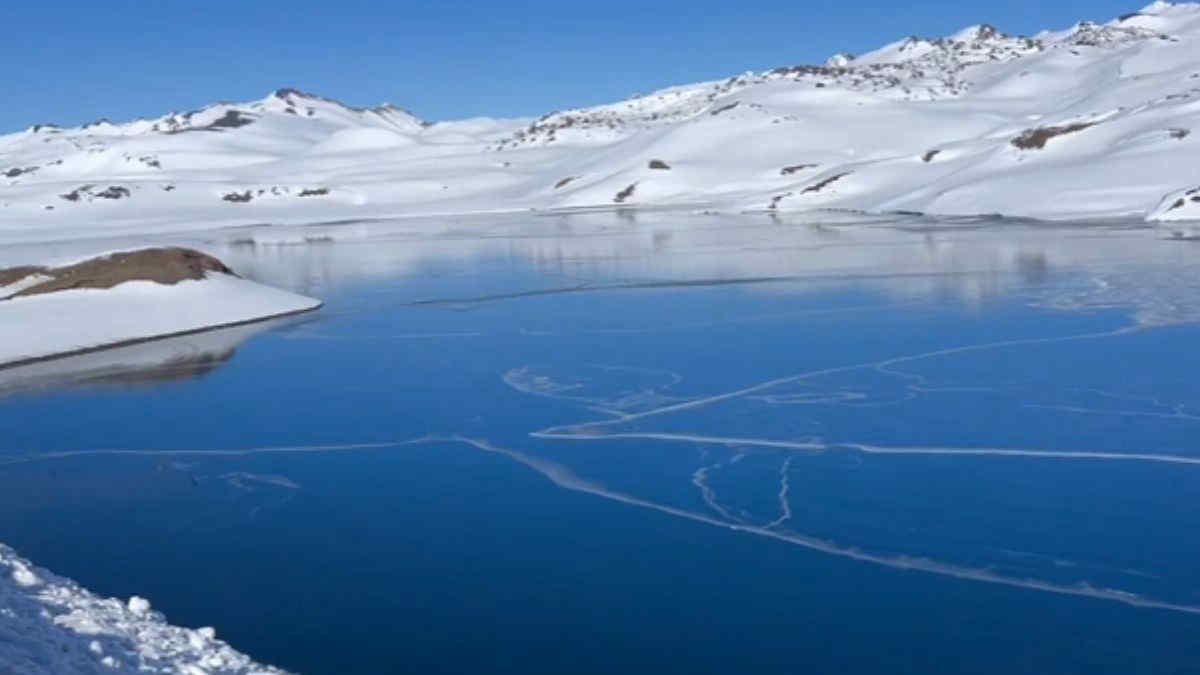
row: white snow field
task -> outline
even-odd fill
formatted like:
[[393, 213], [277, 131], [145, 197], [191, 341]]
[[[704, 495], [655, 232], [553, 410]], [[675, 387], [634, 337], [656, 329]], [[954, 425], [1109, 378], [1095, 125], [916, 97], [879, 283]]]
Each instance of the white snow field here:
[[218, 639], [213, 628], [187, 629], [168, 625], [162, 615], [152, 610], [149, 601], [135, 596], [126, 601], [97, 597], [73, 582], [36, 567], [0, 543], [0, 675], [76, 675], [134, 673], [167, 673], [183, 675], [282, 675], [282, 670], [258, 664]]
[[1000, 214], [1035, 218], [1132, 217], [1166, 220], [1200, 218], [1200, 200], [1187, 192], [1200, 186], [1200, 5], [1158, 2], [1105, 24], [1081, 23], [1066, 29], [1017, 38], [982, 24], [939, 39], [908, 38], [859, 57], [838, 55], [821, 66], [795, 66], [672, 88], [598, 107], [554, 112], [533, 120], [481, 119], [428, 123], [390, 105], [365, 110], [287, 88], [254, 102], [217, 104], [193, 112], [119, 124], [101, 121], [73, 129], [41, 124], [0, 138], [0, 243], [192, 229], [206, 225], [315, 222], [367, 218], [585, 207], [694, 205], [738, 211], [848, 209], [872, 212], [909, 211], [945, 215]]

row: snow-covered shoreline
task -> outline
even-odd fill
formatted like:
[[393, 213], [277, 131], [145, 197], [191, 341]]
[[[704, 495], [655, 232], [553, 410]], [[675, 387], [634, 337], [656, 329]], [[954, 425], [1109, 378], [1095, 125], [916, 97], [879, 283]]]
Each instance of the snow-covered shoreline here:
[[174, 287], [163, 287], [152, 282], [129, 282], [114, 289], [69, 291], [46, 297], [13, 300], [0, 304], [0, 368], [143, 342], [273, 319], [314, 310], [321, 306], [318, 301], [243, 280], [214, 278], [201, 281], [185, 281]]
[[257, 663], [217, 638], [214, 628], [191, 629], [170, 625], [163, 615], [151, 609], [150, 601], [134, 596], [126, 601], [99, 597], [72, 581], [37, 567], [5, 545], [0, 543], [0, 673], [7, 675], [78, 675], [153, 672], [186, 675], [283, 675], [284, 671]]
[[[77, 286], [87, 280], [74, 277], [63, 280], [64, 289], [30, 295], [13, 295], [33, 291], [38, 285], [54, 281], [55, 270], [47, 268], [19, 268], [14, 282], [0, 288], [0, 369], [108, 348], [246, 324], [311, 311], [320, 307], [321, 301], [259, 284], [218, 270], [194, 271], [191, 278], [154, 279], [165, 272], [154, 267], [137, 271], [145, 278], [134, 278], [106, 287]], [[110, 256], [91, 259], [91, 270], [112, 276], [136, 267], [138, 253], [154, 254], [164, 249], [147, 249], [118, 258]], [[224, 267], [217, 260], [208, 258], [215, 266]], [[183, 256], [183, 249], [171, 249]]]

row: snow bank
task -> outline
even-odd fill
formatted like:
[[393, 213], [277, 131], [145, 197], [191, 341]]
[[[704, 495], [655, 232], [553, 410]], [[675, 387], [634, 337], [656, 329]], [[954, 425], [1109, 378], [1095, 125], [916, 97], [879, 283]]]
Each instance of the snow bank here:
[[88, 675], [155, 672], [188, 675], [283, 675], [283, 670], [258, 664], [218, 639], [213, 628], [190, 629], [169, 625], [161, 614], [152, 610], [149, 600], [135, 596], [126, 601], [98, 597], [73, 582], [36, 567], [0, 543], [0, 673], [26, 675]]
[[136, 341], [244, 323], [312, 310], [320, 306], [319, 301], [262, 285], [226, 274], [211, 273], [205, 278], [168, 285], [147, 281], [130, 281], [108, 289], [88, 289], [70, 290], [0, 301], [0, 366]]

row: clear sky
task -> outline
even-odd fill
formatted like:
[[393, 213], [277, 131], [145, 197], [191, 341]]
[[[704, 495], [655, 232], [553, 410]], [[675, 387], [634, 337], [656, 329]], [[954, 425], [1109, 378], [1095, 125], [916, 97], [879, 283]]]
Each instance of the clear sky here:
[[0, 12], [5, 29], [0, 44], [0, 132], [14, 131], [42, 121], [73, 125], [103, 117], [120, 120], [195, 108], [216, 100], [255, 100], [280, 87], [296, 87], [362, 106], [391, 102], [430, 120], [480, 116], [533, 116], [555, 109], [607, 102], [670, 85], [725, 77], [742, 71], [818, 62], [838, 51], [863, 52], [908, 35], [946, 35], [968, 25], [985, 22], [1011, 33], [1026, 34], [1045, 28], [1066, 28], [1079, 19], [1105, 21], [1146, 4], [1109, 0], [1006, 0], [1002, 1], [918, 0], [902, 3], [881, 0], [774, 0], [740, 3], [723, 0], [533, 0], [522, 2], [403, 1], [219, 0], [68, 0], [56, 2], [13, 1]]

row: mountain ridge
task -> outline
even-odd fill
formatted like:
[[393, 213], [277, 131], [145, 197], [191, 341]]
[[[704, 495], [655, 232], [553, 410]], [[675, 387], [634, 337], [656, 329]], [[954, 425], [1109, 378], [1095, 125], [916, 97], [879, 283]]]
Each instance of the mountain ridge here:
[[907, 37], [858, 56], [838, 53], [822, 65], [788, 66], [667, 88], [613, 103], [551, 112], [534, 119], [489, 119], [427, 122], [392, 104], [360, 108], [293, 88], [281, 88], [254, 102], [212, 104], [197, 110], [117, 124], [105, 120], [74, 128], [39, 126], [0, 137], [0, 229], [69, 226], [101, 214], [106, 221], [220, 221], [357, 217], [476, 211], [683, 205], [777, 213], [828, 208], [955, 215], [993, 213], [1036, 218], [1131, 217], [1174, 220], [1200, 217], [1187, 191], [1200, 186], [1200, 146], [1191, 131], [1200, 125], [1200, 5], [1157, 2], [1103, 24], [1087, 22], [1026, 37], [1009, 35], [989, 24], [976, 24], [942, 38]]
[[[1170, 3], [1159, 0], [1138, 11], [1127, 13], [1105, 24], [1082, 20], [1064, 31], [1045, 30], [1032, 36], [1011, 35], [988, 23], [972, 24], [948, 36], [936, 37], [912, 35], [857, 56], [843, 51], [833, 55], [821, 65], [803, 64], [776, 67], [765, 71], [744, 71], [725, 80], [682, 84], [608, 104], [578, 108], [566, 108], [564, 112], [604, 108], [666, 91], [739, 80], [751, 76], [762, 78], [772, 75], [795, 74], [815, 75], [860, 70], [867, 71], [919, 61], [935, 51], [956, 52], [960, 59], [959, 67], [976, 63], [1020, 57], [1023, 53], [1067, 46], [1112, 46], [1126, 41], [1150, 39], [1172, 40], [1170, 35], [1139, 25], [1139, 20], [1158, 17], [1165, 12], [1193, 11], [1200, 19], [1200, 3]], [[427, 126], [438, 122], [421, 120], [407, 109], [386, 102], [373, 106], [355, 106], [330, 97], [289, 86], [275, 89], [262, 99], [243, 102], [220, 100], [187, 112], [172, 111], [155, 118], [137, 118], [117, 123], [106, 117], [73, 128], [51, 123], [33, 124], [24, 131], [36, 133], [39, 129], [78, 130], [101, 127], [122, 127], [194, 117], [214, 108], [261, 108], [280, 100], [295, 110], [303, 109], [313, 102], [336, 106], [351, 112], [386, 111], [403, 113]], [[540, 119], [561, 113], [556, 110], [542, 115]]]

